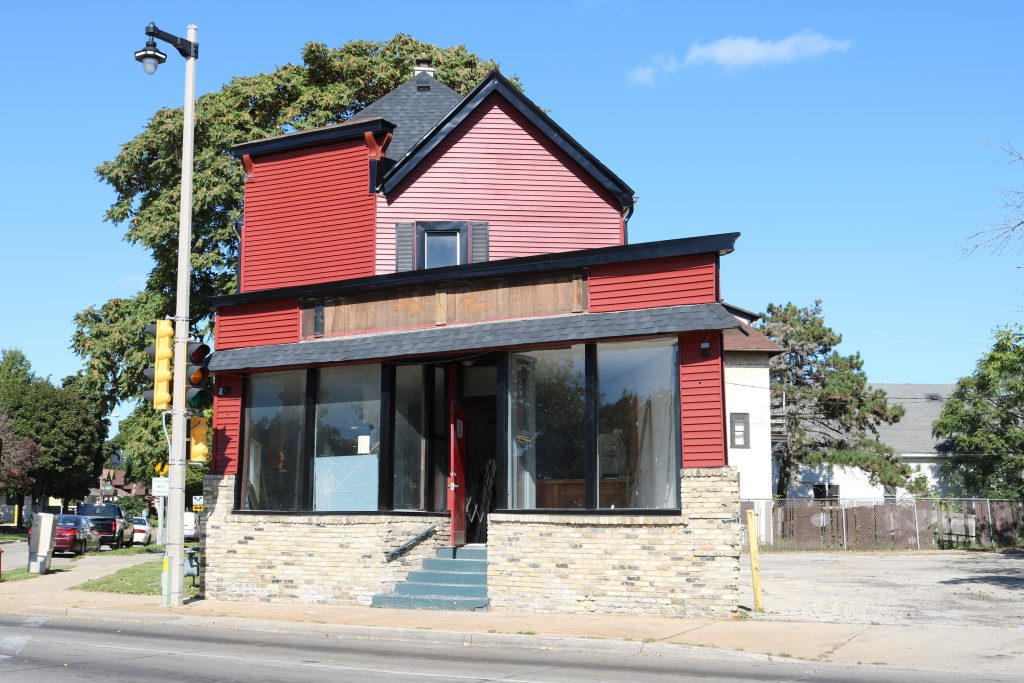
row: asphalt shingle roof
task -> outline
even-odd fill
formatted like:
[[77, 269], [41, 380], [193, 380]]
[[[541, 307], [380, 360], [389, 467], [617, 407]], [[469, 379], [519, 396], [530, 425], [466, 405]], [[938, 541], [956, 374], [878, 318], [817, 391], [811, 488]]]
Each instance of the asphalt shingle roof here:
[[393, 138], [386, 152], [387, 158], [399, 160], [463, 99], [461, 95], [433, 77], [422, 73], [416, 75], [353, 116], [350, 121], [380, 117], [394, 124]]
[[214, 352], [209, 365], [212, 372], [323, 364], [480, 350], [627, 337], [668, 334], [691, 331], [735, 328], [739, 322], [719, 304], [698, 304], [602, 313], [578, 314], [431, 328], [419, 330], [307, 341], [287, 344], [231, 349]]
[[946, 401], [954, 389], [955, 384], [871, 384], [871, 388], [879, 388], [886, 391], [890, 403], [902, 405], [906, 412], [901, 421], [893, 425], [883, 425], [878, 428], [880, 441], [892, 447], [899, 455], [936, 453], [937, 440], [932, 436], [932, 424], [938, 417]]

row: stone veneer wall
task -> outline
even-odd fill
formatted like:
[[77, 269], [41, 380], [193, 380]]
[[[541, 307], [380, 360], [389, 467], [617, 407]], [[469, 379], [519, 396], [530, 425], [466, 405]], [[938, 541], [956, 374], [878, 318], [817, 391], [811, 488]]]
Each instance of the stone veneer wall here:
[[[447, 515], [403, 515], [399, 514], [329, 515], [231, 514], [234, 495], [234, 475], [205, 477], [202, 545], [204, 564], [202, 592], [209, 599], [274, 602], [338, 603], [353, 602], [368, 604], [374, 594], [388, 592], [426, 557], [433, 557], [437, 548], [447, 547], [449, 539], [449, 520]], [[395, 548], [429, 525], [437, 525], [436, 532], [401, 557], [388, 563], [383, 552]]]
[[729, 467], [681, 470], [682, 516], [526, 514], [492, 513], [488, 519], [488, 590], [492, 609], [561, 612], [613, 612], [675, 616], [725, 616], [738, 608], [741, 530], [737, 471]]

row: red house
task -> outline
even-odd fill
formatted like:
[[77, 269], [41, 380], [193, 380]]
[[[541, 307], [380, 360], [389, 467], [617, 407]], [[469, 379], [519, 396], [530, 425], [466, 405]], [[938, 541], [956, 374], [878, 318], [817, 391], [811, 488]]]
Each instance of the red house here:
[[738, 489], [734, 470], [726, 467], [723, 410], [722, 330], [739, 326], [719, 300], [719, 258], [733, 251], [736, 233], [628, 245], [626, 238], [634, 191], [495, 70], [463, 98], [438, 80], [423, 59], [411, 79], [343, 124], [239, 145], [235, 151], [247, 171], [239, 293], [216, 300], [213, 474], [206, 481], [206, 594], [208, 598], [369, 603], [394, 606], [706, 614], [734, 610], [738, 592]]

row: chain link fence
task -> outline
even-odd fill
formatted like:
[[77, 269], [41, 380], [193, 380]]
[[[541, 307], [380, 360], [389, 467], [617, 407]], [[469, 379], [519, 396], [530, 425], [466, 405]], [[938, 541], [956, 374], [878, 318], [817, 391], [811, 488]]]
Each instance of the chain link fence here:
[[949, 499], [900, 498], [866, 500], [822, 499], [742, 500], [742, 511], [753, 509], [757, 515], [758, 533], [762, 551], [780, 551], [795, 550], [814, 551], [847, 550], [851, 551], [1018, 547], [1024, 546], [1024, 500], [986, 499]]

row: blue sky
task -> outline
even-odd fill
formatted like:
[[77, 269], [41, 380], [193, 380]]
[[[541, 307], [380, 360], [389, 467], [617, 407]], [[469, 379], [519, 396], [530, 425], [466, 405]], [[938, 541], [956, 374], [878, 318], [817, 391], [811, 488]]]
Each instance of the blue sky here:
[[75, 311], [138, 290], [150, 265], [146, 253], [121, 241], [123, 228], [101, 220], [114, 195], [92, 170], [140, 131], [156, 108], [181, 105], [184, 66], [175, 53], [154, 77], [146, 77], [131, 55], [144, 44], [143, 27], [150, 21], [181, 35], [189, 22], [199, 26], [198, 90], [215, 91], [233, 75], [258, 73], [298, 59], [301, 45], [314, 39], [334, 47], [352, 39], [385, 39], [400, 31], [443, 46], [461, 43], [521, 78], [527, 94], [633, 187], [641, 198], [629, 229], [632, 243], [735, 230], [743, 233], [735, 253], [723, 259], [723, 294], [728, 301], [759, 311], [771, 302], [824, 300], [826, 320], [845, 337], [842, 351], [861, 351], [872, 382], [951, 382], [970, 372], [996, 327], [1020, 320], [1024, 275], [1020, 253], [960, 255], [968, 235], [999, 220], [1001, 190], [1024, 186], [1024, 166], [1007, 165], [988, 142], [1024, 142], [1018, 30], [1024, 17], [1019, 3], [713, 3], [526, 0], [518, 3], [391, 2], [379, 5], [327, 3], [320, 7], [259, 2], [21, 3], [4, 11], [9, 33], [0, 45], [8, 95], [0, 112], [5, 148], [0, 174], [4, 209], [0, 348], [22, 347], [39, 373], [58, 379], [80, 367], [68, 347]]

